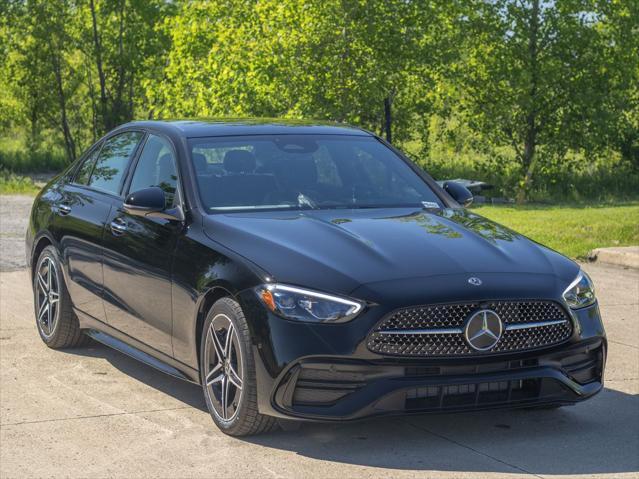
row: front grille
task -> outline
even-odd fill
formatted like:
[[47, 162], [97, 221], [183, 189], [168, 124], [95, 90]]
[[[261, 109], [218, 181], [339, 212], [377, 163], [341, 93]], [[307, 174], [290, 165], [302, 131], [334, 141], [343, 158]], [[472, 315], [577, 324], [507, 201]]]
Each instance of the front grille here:
[[[521, 351], [536, 349], [558, 344], [568, 339], [572, 333], [572, 324], [564, 309], [555, 301], [495, 301], [431, 305], [408, 308], [396, 311], [382, 320], [373, 330], [366, 341], [370, 351], [386, 355], [431, 357], [442, 356], [465, 356], [489, 353]], [[500, 317], [503, 325], [503, 333], [497, 343], [487, 351], [477, 351], [466, 342], [463, 331], [467, 321], [473, 313], [483, 309], [493, 310]]]

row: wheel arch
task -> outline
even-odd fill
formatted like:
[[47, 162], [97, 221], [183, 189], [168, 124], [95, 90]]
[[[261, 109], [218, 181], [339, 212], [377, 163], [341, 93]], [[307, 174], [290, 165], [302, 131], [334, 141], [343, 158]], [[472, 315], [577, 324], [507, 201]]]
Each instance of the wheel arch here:
[[48, 246], [54, 246], [55, 244], [54, 240], [47, 234], [43, 233], [34, 241], [30, 258], [30, 272], [32, 280], [34, 274], [38, 259], [43, 250]]
[[195, 325], [195, 332], [198, 366], [198, 371], [200, 368], [200, 347], [204, 322], [209, 311], [215, 302], [222, 298], [227, 297], [234, 298], [235, 296], [227, 286], [219, 284], [210, 287], [203, 295], [199, 303]]

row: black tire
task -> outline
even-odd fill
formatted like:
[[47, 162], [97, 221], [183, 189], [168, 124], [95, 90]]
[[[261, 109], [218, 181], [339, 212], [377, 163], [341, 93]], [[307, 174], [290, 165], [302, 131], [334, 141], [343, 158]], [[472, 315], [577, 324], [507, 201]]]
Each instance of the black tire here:
[[[215, 423], [223, 433], [233, 436], [249, 436], [274, 430], [278, 427], [276, 418], [258, 413], [255, 367], [248, 325], [240, 305], [233, 299], [227, 297], [219, 300], [212, 306], [204, 323], [200, 347], [200, 378], [207, 407]], [[230, 322], [236, 334], [237, 341], [229, 346], [229, 358], [233, 357], [233, 350], [239, 348], [242, 357], [237, 362], [236, 367], [241, 370], [241, 391], [232, 416], [227, 419], [223, 418], [216, 408], [220, 405], [219, 401], [214, 404], [217, 399], [213, 390], [213, 385], [207, 385], [207, 372], [210, 368], [209, 375], [214, 375], [210, 357], [211, 351], [215, 356], [215, 351], [206, 348], [207, 341], [212, 342], [212, 336], [208, 337], [214, 320], [218, 321], [223, 317]], [[222, 368], [216, 371], [221, 374]], [[239, 392], [235, 388], [234, 395]], [[218, 362], [217, 357], [213, 362]]]
[[[36, 262], [33, 277], [34, 304], [37, 328], [43, 342], [52, 349], [57, 349], [77, 347], [86, 343], [88, 339], [83, 333], [79, 326], [79, 321], [72, 309], [70, 297], [67, 290], [59, 259], [55, 247], [47, 246], [41, 253]], [[42, 285], [38, 283], [43, 280], [43, 274], [47, 271], [51, 273], [49, 291], [58, 290], [53, 294], [57, 294], [57, 301], [50, 303], [47, 317], [46, 304], [53, 296], [45, 294], [46, 284]], [[47, 300], [43, 300], [46, 295]]]

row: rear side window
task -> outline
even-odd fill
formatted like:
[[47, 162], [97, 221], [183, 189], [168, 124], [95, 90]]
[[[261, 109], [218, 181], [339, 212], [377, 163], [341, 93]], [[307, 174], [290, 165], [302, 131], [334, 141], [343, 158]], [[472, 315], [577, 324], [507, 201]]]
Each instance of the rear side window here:
[[82, 163], [75, 176], [74, 183], [84, 185], [88, 185], [91, 174], [100, 151], [100, 146], [97, 146], [94, 150], [90, 152]]
[[154, 135], [150, 135], [145, 143], [132, 178], [129, 190], [132, 193], [145, 188], [156, 186], [164, 190], [166, 199], [166, 208], [170, 208], [173, 206], [177, 185], [177, 173], [175, 159], [173, 150], [168, 140]]
[[119, 194], [120, 187], [126, 168], [135, 151], [136, 147], [143, 136], [142, 132], [126, 132], [115, 136], [106, 140], [101, 150], [96, 164], [91, 175], [89, 185], [93, 187], [110, 193]]

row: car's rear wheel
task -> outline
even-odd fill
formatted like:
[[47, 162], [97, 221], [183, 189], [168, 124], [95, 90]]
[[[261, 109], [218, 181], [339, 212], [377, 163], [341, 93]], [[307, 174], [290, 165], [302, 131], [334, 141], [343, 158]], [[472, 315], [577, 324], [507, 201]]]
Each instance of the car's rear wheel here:
[[258, 412], [254, 362], [250, 345], [250, 336], [246, 320], [239, 304], [231, 298], [222, 298], [215, 303], [208, 314], [203, 328], [200, 349], [201, 366], [200, 371], [201, 381], [207, 406], [216, 425], [227, 434], [235, 436], [243, 436], [261, 433], [274, 429], [277, 424], [275, 418], [263, 415]]
[[54, 349], [75, 347], [84, 344], [87, 338], [80, 329], [78, 319], [72, 309], [71, 302], [64, 280], [56, 251], [52, 246], [47, 246], [42, 252], [37, 261], [33, 277], [34, 302], [37, 327], [41, 338], [47, 346]]

